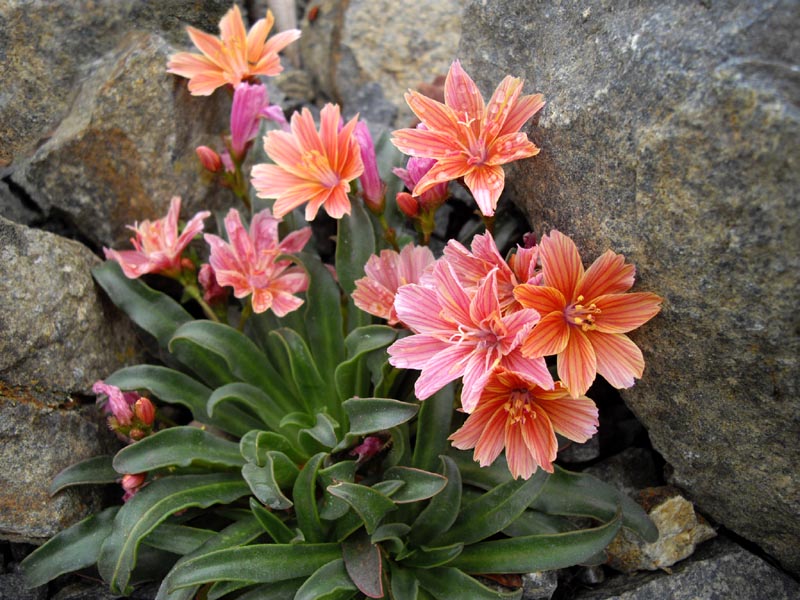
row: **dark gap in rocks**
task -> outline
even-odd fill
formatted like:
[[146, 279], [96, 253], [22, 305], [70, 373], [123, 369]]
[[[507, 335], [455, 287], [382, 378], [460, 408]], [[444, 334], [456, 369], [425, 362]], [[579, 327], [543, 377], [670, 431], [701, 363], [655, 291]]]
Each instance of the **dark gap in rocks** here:
[[42, 210], [24, 188], [12, 180], [10, 175], [2, 179], [2, 182], [6, 185], [13, 196], [19, 201], [23, 208], [44, 217]]

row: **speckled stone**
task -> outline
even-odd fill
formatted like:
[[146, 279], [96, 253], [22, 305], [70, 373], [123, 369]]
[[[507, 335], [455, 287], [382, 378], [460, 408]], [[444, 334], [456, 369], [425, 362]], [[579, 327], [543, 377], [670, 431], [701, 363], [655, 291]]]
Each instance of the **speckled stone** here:
[[537, 236], [555, 227], [574, 238], [587, 264], [610, 247], [637, 265], [638, 282], [633, 290], [652, 291], [664, 297], [662, 313], [630, 336], [642, 348], [647, 365], [642, 380], [622, 397], [648, 430], [653, 445], [674, 469], [673, 479], [706, 514], [776, 556], [786, 568], [800, 574], [800, 470], [800, 334], [797, 300], [800, 286], [800, 116], [797, 110], [800, 4], [791, 0], [747, 3], [724, 1], [686, 3], [681, 1], [536, 3], [520, 0], [489, 2], [473, 0], [465, 10], [460, 51], [466, 68], [486, 95], [506, 73], [526, 78], [525, 93], [543, 92], [548, 103], [529, 131], [542, 153], [508, 169], [507, 193], [525, 210]]
[[301, 25], [304, 32], [300, 41], [303, 66], [313, 74], [322, 92], [349, 110], [351, 104], [366, 93], [362, 88], [376, 82], [380, 85], [384, 98], [398, 109], [398, 124], [405, 126], [412, 116], [403, 98], [405, 92], [446, 73], [453, 59], [457, 58], [457, 50], [461, 32], [463, 8], [467, 0], [430, 0], [418, 2], [400, 2], [389, 0], [323, 0], [308, 5], [316, 10], [316, 17], [310, 24], [307, 17]]
[[182, 196], [184, 213], [190, 215], [197, 210], [223, 208], [235, 201], [231, 192], [210, 184], [194, 151], [198, 145], [219, 146], [219, 134], [228, 127], [230, 100], [224, 92], [208, 98], [190, 96], [185, 79], [166, 73], [165, 66], [173, 48], [158, 35], [134, 31], [122, 39], [118, 47], [101, 58], [91, 75], [83, 84], [71, 111], [44, 145], [14, 173], [13, 178], [45, 212], [55, 211], [69, 218], [85, 238], [99, 246], [127, 246], [130, 233], [126, 225], [163, 216], [173, 195]]

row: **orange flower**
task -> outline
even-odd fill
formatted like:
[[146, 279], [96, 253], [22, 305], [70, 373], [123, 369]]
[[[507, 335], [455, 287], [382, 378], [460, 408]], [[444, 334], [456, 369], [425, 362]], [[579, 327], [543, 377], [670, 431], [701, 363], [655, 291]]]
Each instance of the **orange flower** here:
[[455, 447], [464, 450], [474, 448], [474, 458], [483, 467], [492, 464], [504, 447], [509, 469], [513, 477], [527, 479], [540, 467], [550, 473], [554, 471], [552, 463], [556, 458], [558, 447], [556, 432], [573, 441], [585, 442], [598, 430], [598, 411], [593, 401], [585, 396], [571, 398], [565, 386], [557, 381], [553, 390], [545, 390], [520, 373], [500, 368], [492, 372], [482, 392], [477, 405], [462, 427], [449, 437]]
[[187, 27], [188, 34], [202, 55], [186, 52], [180, 52], [172, 56], [167, 64], [169, 72], [189, 79], [188, 89], [194, 95], [209, 95], [217, 88], [228, 84], [232, 86], [260, 75], [271, 76], [278, 74], [283, 70], [277, 53], [300, 37], [300, 31], [295, 29], [285, 31], [277, 34], [267, 41], [267, 37], [274, 23], [274, 18], [271, 11], [267, 11], [266, 19], [259, 19], [247, 33], [238, 5], [234, 5], [223, 17], [220, 22], [221, 39], [191, 27]]
[[536, 155], [540, 150], [518, 129], [545, 104], [542, 94], [520, 96], [523, 83], [521, 79], [508, 76], [502, 80], [486, 106], [477, 86], [461, 67], [459, 61], [454, 61], [445, 80], [445, 104], [410, 90], [405, 96], [408, 105], [426, 127], [415, 129], [403, 129], [395, 131], [392, 141], [401, 151], [412, 156], [434, 158], [437, 162], [415, 186], [412, 194], [417, 197], [439, 184], [463, 177], [466, 185], [472, 193], [483, 215], [492, 216], [505, 183], [502, 164]]
[[624, 257], [609, 250], [599, 258], [585, 272], [576, 246], [570, 238], [553, 229], [549, 236], [544, 236], [539, 247], [542, 264], [543, 286], [525, 284], [515, 287], [514, 295], [523, 306], [537, 310], [543, 316], [523, 345], [523, 354], [532, 358], [556, 354], [558, 375], [565, 382], [574, 398], [586, 393], [598, 372], [615, 388], [628, 388], [643, 374], [644, 362], [641, 350], [624, 334], [644, 324], [659, 312], [662, 299], [653, 293], [626, 293], [634, 283], [635, 266], [624, 263]]
[[357, 117], [351, 120], [340, 129], [340, 111], [338, 105], [326, 104], [321, 113], [319, 133], [315, 127], [313, 118], [308, 108], [293, 115], [291, 121], [291, 132], [271, 131], [264, 137], [264, 147], [267, 154], [276, 164], [257, 164], [252, 169], [252, 183], [259, 198], [276, 198], [272, 213], [279, 218], [306, 202], [305, 217], [308, 222], [314, 219], [320, 207], [324, 205], [326, 212], [332, 217], [337, 219], [350, 212], [351, 208], [347, 193], [351, 181], [359, 177], [364, 171], [359, 145], [354, 135]]

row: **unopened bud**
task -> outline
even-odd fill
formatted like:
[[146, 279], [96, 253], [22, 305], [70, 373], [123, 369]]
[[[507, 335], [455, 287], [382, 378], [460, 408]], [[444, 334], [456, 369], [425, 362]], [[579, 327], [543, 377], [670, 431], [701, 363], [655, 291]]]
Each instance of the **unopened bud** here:
[[137, 419], [142, 423], [148, 426], [153, 424], [155, 417], [155, 408], [152, 402], [147, 397], [140, 397], [134, 405], [134, 413]]
[[126, 502], [136, 494], [143, 485], [145, 481], [146, 473], [139, 473], [137, 474], [125, 474], [121, 480], [121, 485], [125, 493], [122, 500]]
[[148, 433], [143, 430], [138, 428], [131, 428], [128, 433], [128, 437], [135, 442], [147, 437]]
[[396, 197], [396, 200], [398, 207], [402, 213], [411, 218], [415, 218], [419, 215], [420, 209], [419, 203], [409, 192], [399, 192]]
[[207, 146], [200, 146], [196, 148], [196, 153], [203, 167], [210, 172], [218, 172], [222, 167], [222, 160], [219, 155], [214, 150]]

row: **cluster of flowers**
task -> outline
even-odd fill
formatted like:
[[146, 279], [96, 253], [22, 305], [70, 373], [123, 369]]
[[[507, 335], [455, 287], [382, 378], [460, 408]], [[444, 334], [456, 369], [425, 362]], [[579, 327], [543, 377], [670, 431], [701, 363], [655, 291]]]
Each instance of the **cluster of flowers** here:
[[[552, 473], [557, 450], [556, 432], [579, 443], [591, 438], [598, 425], [597, 407], [585, 394], [598, 373], [618, 388], [630, 387], [644, 369], [643, 354], [625, 334], [659, 313], [661, 298], [651, 293], [627, 293], [634, 283], [634, 267], [609, 250], [585, 270], [574, 242], [561, 232], [552, 231], [539, 242], [520, 247], [507, 260], [500, 255], [490, 230], [475, 237], [469, 249], [452, 239], [438, 260], [426, 246], [407, 245], [372, 256], [352, 298], [358, 308], [412, 332], [388, 348], [392, 366], [421, 371], [414, 390], [421, 401], [456, 379], [462, 378], [461, 408], [468, 416], [464, 425], [450, 437], [456, 448], [471, 449], [480, 465], [489, 465], [505, 449], [511, 475], [528, 479], [539, 467]], [[321, 207], [336, 220], [351, 213], [350, 183], [358, 179], [364, 204], [381, 219], [386, 200], [369, 129], [356, 117], [344, 124], [337, 105], [328, 104], [321, 110], [319, 130], [307, 108], [286, 122], [279, 108], [270, 105], [265, 86], [256, 79], [282, 71], [277, 53], [300, 35], [300, 31], [285, 31], [266, 40], [273, 23], [270, 13], [247, 32], [236, 6], [220, 21], [221, 39], [191, 28], [188, 32], [203, 55], [181, 52], [171, 58], [168, 71], [189, 78], [190, 93], [206, 96], [222, 85], [233, 88], [231, 134], [220, 153], [206, 146], [196, 149], [204, 168], [216, 173], [250, 206], [242, 164], [264, 118], [279, 124], [263, 138], [264, 148], [272, 163], [253, 166], [250, 181], [259, 198], [275, 200], [272, 208], [254, 214], [247, 231], [237, 210], [231, 209], [224, 221], [229, 241], [206, 233], [210, 260], [198, 268], [182, 254], [189, 242], [202, 231], [207, 211], [193, 216], [178, 236], [179, 198], [174, 198], [167, 218], [134, 226], [133, 251], [106, 250], [106, 257], [118, 261], [128, 278], [156, 272], [178, 279], [211, 319], [216, 319], [231, 287], [236, 298], [250, 298], [244, 310], [284, 315], [303, 304], [298, 295], [308, 287], [308, 275], [287, 256], [301, 251], [312, 235], [308, 226], [279, 239], [277, 226], [284, 215], [305, 204], [305, 220], [313, 220]], [[394, 170], [410, 191], [397, 194], [397, 207], [416, 224], [424, 244], [429, 239], [435, 211], [448, 199], [448, 182], [459, 180], [470, 190], [489, 225], [505, 183], [502, 164], [536, 155], [540, 150], [519, 129], [545, 105], [542, 95], [522, 95], [522, 79], [505, 77], [487, 103], [458, 61], [453, 62], [444, 84], [444, 103], [410, 90], [405, 98], [421, 125], [394, 132], [393, 145], [410, 157], [405, 169]], [[555, 355], [559, 380], [555, 381], [544, 359]]]

